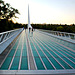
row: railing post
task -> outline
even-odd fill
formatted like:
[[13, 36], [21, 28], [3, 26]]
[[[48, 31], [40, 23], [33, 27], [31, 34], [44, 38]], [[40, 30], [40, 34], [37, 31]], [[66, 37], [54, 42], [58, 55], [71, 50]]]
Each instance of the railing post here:
[[3, 36], [3, 34], [1, 34], [0, 43], [1, 41], [1, 40]]
[[69, 38], [71, 38], [70, 35], [71, 34], [68, 34]]
[[55, 34], [56, 36], [56, 31]]
[[61, 35], [62, 38], [62, 33], [60, 33]]
[[58, 35], [59, 37], [59, 33], [58, 31]]
[[64, 37], [66, 37], [65, 33], [64, 32]]
[[0, 44], [2, 42], [14, 34], [19, 32], [20, 30], [21, 32], [21, 29], [17, 29], [15, 30], [8, 31], [6, 32], [0, 33]]
[[68, 38], [72, 39], [71, 36], [72, 34], [73, 36], [73, 40], [74, 38], [75, 40], [75, 34], [74, 33], [70, 33], [57, 31], [50, 31], [50, 34], [55, 35], [62, 37]]
[[57, 35], [58, 35], [57, 31], [56, 34]]
[[74, 34], [74, 38], [75, 40], [75, 36]]
[[7, 34], [6, 32], [3, 40], [5, 40], [7, 35]]
[[10, 33], [8, 32], [7, 38], [8, 38]]

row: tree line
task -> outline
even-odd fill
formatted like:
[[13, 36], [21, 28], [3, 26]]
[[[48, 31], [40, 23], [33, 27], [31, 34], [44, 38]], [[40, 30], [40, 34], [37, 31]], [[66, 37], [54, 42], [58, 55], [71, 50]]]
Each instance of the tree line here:
[[[18, 10], [14, 8], [8, 3], [6, 3], [2, 0], [0, 0], [0, 32], [2, 32], [10, 30], [17, 28], [19, 28], [23, 27], [27, 28], [27, 24], [23, 24], [15, 23], [12, 21], [13, 16], [15, 18], [19, 18], [15, 15], [18, 14], [20, 14]], [[70, 25], [64, 24], [66, 25], [59, 24], [61, 25], [57, 24], [31, 24], [33, 28], [40, 29], [44, 29], [48, 30], [59, 31], [66, 32], [75, 33], [75, 24]]]
[[[48, 30], [59, 31], [64, 32], [75, 33], [75, 24], [67, 25], [66, 23], [65, 25], [61, 24], [32, 24], [30, 25], [34, 28], [32, 29], [43, 29]], [[27, 25], [29, 24], [23, 24], [22, 26], [26, 28], [27, 28]]]
[[15, 18], [19, 18], [15, 15], [18, 14], [20, 14], [18, 10], [14, 8], [8, 3], [6, 3], [2, 0], [0, 0], [0, 32], [2, 32], [14, 29], [14, 28], [18, 28], [22, 27], [22, 24], [14, 23], [12, 20], [13, 16]]
[[34, 28], [41, 29], [51, 30], [56, 31], [67, 32], [71, 33], [75, 33], [75, 24], [70, 25], [64, 24], [66, 25], [58, 24], [32, 24], [33, 29]]

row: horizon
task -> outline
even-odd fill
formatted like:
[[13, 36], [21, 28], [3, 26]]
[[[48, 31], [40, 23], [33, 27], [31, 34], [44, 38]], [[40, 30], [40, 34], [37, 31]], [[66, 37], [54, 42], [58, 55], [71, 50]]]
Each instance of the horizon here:
[[44, 1], [40, 0], [25, 0], [17, 1], [19, 0], [14, 1], [16, 0], [10, 0], [12, 1], [8, 0], [6, 1], [7, 0], [2, 0], [4, 1], [7, 3], [8, 3], [13, 7], [19, 10], [19, 11], [21, 15], [16, 15], [20, 18], [15, 20], [17, 21], [16, 22], [24, 24], [28, 24], [28, 3], [29, 5], [30, 10], [29, 8], [30, 12], [30, 23], [33, 24], [40, 24], [38, 23], [42, 24], [46, 23], [47, 24], [67, 24], [68, 25], [75, 24], [75, 19], [74, 21], [75, 17], [74, 19], [75, 13], [74, 15], [75, 9], [74, 10], [75, 6], [75, 0], [42, 0]]

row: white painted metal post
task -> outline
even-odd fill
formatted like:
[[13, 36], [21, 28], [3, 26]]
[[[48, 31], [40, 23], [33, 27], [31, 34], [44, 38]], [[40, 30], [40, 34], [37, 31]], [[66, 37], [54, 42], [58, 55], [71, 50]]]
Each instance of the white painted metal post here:
[[62, 38], [62, 33], [60, 33], [61, 35]]
[[1, 34], [1, 35], [0, 42], [3, 36], [3, 34]]
[[70, 35], [71, 34], [68, 34], [69, 38], [71, 38]]
[[75, 40], [75, 36], [74, 34], [74, 38]]
[[66, 37], [65, 33], [64, 32], [64, 37]]
[[58, 31], [58, 35], [59, 37], [59, 33]]

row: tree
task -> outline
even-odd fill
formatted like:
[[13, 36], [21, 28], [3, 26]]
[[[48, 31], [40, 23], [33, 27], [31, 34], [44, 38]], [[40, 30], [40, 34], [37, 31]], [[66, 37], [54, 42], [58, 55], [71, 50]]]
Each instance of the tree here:
[[14, 15], [16, 14], [19, 14], [19, 11], [16, 9], [10, 6], [10, 4], [6, 3], [3, 2], [5, 1], [0, 0], [0, 19], [7, 19], [7, 20], [12, 18], [13, 17], [18, 18]]
[[58, 28], [57, 26], [57, 31], [63, 31], [64, 30], [63, 26], [59, 26]]
[[[15, 25], [12, 20], [13, 17], [17, 18], [16, 14], [20, 14], [18, 10], [12, 7], [11, 6], [10, 4], [3, 2], [5, 1], [0, 0], [0, 32], [8, 31], [9, 30], [13, 29], [14, 25]], [[19, 24], [19, 26], [20, 26], [20, 25]]]

